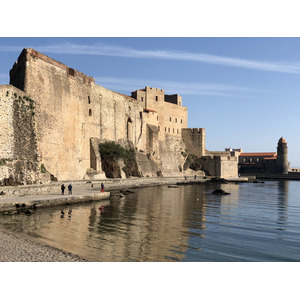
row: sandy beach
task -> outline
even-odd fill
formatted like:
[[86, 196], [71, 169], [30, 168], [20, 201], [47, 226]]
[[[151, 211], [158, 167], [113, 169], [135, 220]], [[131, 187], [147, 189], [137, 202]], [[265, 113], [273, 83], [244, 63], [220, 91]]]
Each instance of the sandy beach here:
[[70, 253], [39, 243], [27, 237], [5, 231], [5, 232], [0, 228], [0, 262], [86, 262], [86, 260]]

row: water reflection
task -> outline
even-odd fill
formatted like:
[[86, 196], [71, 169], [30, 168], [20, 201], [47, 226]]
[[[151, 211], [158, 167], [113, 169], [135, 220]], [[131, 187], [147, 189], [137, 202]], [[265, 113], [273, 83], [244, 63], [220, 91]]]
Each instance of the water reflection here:
[[289, 181], [285, 180], [282, 180], [278, 182], [278, 204], [277, 209], [278, 207], [278, 220], [277, 224], [283, 226], [280, 226], [279, 230], [284, 230], [287, 223], [287, 219], [288, 217], [287, 213], [288, 203], [288, 195]]
[[[263, 184], [189, 185], [176, 188], [158, 187], [135, 189], [133, 193], [121, 198], [116, 197], [110, 200], [71, 206], [72, 212], [68, 214], [70, 206], [63, 207], [65, 214], [61, 219], [61, 207], [37, 210], [30, 216], [23, 215], [0, 216], [0, 226], [19, 232], [27, 234], [53, 246], [69, 251], [93, 261], [255, 261], [300, 260], [299, 243], [300, 225], [297, 217], [300, 212], [300, 205], [296, 198], [300, 190], [300, 182], [279, 181]], [[220, 188], [232, 194], [225, 196], [211, 195], [215, 188]], [[98, 209], [104, 204], [104, 212]]]

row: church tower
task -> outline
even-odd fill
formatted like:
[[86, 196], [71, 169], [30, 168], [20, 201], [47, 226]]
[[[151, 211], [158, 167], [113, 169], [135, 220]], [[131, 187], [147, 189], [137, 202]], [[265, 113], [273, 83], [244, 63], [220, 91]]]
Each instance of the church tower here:
[[282, 174], [288, 174], [289, 165], [288, 161], [288, 157], [287, 153], [288, 149], [286, 140], [282, 137], [281, 137], [278, 142], [277, 151], [277, 162], [278, 172]]

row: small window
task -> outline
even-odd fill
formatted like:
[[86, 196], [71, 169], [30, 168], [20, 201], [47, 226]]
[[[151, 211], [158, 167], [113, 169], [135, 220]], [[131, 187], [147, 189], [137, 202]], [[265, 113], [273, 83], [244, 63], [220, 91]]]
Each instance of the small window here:
[[141, 97], [141, 101], [142, 103], [144, 99], [142, 98], [144, 97]]
[[175, 132], [173, 127], [173, 134]]
[[157, 115], [157, 121], [159, 119]]
[[160, 126], [158, 126], [158, 131], [160, 131]]
[[170, 133], [170, 128], [168, 128], [168, 132]]
[[89, 116], [92, 116], [92, 111], [93, 110], [89, 109]]
[[165, 128], [165, 132], [167, 132], [166, 126]]
[[171, 116], [169, 119], [170, 123], [171, 121]]
[[177, 129], [177, 134], [179, 134], [179, 129]]
[[68, 68], [68, 75], [73, 76], [75, 76], [75, 70], [72, 68]]
[[177, 118], [175, 118], [175, 122], [177, 123]]
[[182, 123], [182, 118], [181, 120], [181, 125]]
[[158, 101], [158, 96], [155, 96], [156, 101]]
[[88, 104], [90, 104], [91, 103], [90, 98], [90, 96], [88, 96]]

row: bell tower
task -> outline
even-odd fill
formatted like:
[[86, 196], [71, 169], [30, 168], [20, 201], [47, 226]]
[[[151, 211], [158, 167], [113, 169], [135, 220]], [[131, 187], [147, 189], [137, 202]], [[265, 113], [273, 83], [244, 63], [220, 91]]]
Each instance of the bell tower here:
[[283, 174], [288, 174], [289, 165], [288, 160], [288, 154], [287, 156], [288, 149], [286, 140], [282, 137], [281, 137], [278, 142], [277, 151], [277, 163], [278, 171]]

